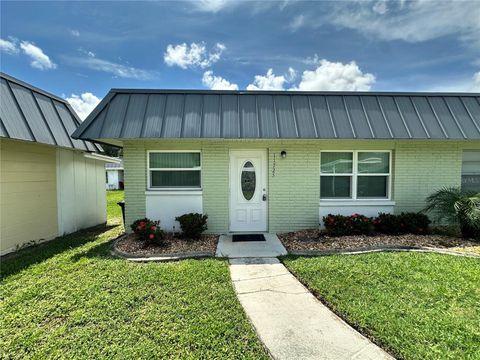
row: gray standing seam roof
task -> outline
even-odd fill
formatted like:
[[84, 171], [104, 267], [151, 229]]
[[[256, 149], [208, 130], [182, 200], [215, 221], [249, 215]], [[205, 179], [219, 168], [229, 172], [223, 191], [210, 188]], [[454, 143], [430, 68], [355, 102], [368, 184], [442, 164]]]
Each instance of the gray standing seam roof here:
[[73, 138], [88, 139], [155, 139], [179, 138], [236, 139], [466, 139], [475, 140], [480, 139], [480, 93], [401, 93], [369, 92], [317, 92], [283, 91], [233, 91], [112, 89], [109, 93], [73, 134]]
[[67, 101], [8, 75], [0, 72], [0, 137], [29, 141], [93, 152], [99, 152], [104, 151], [101, 147], [90, 142], [71, 138], [71, 134], [77, 129], [81, 122]]

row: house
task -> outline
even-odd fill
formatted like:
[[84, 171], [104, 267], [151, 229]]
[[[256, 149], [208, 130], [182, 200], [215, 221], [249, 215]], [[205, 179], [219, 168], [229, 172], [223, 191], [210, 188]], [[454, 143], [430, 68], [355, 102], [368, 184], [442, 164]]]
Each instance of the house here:
[[117, 158], [118, 162], [109, 162], [105, 164], [106, 178], [106, 190], [124, 190], [124, 174], [123, 161], [121, 158]]
[[102, 148], [88, 141], [72, 139], [69, 135], [78, 127], [80, 122], [72, 108], [65, 100], [41, 90], [5, 74], [1, 73], [0, 112], [0, 237], [2, 255], [32, 243], [47, 240], [88, 227], [106, 222], [105, 162], [111, 159], [100, 154]]
[[[161, 220], [162, 228], [173, 229], [175, 216], [190, 212], [208, 213], [209, 232], [216, 233], [254, 231], [282, 232], [317, 227], [323, 216], [329, 213], [375, 215], [379, 212], [417, 211], [423, 208], [425, 197], [438, 188], [445, 186], [460, 186], [462, 182], [462, 167], [470, 169], [469, 178], [480, 176], [480, 94], [336, 92], [234, 91], [206, 91], [113, 89], [73, 134], [74, 138], [108, 143], [123, 147], [125, 178], [126, 224], [144, 216]], [[463, 158], [470, 163], [463, 167]]]

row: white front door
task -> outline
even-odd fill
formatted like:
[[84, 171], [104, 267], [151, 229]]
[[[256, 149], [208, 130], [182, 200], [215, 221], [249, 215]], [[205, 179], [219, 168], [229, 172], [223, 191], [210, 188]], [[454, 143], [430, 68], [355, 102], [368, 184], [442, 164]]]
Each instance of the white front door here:
[[230, 153], [230, 231], [235, 232], [263, 232], [267, 231], [267, 155], [266, 150], [232, 150]]

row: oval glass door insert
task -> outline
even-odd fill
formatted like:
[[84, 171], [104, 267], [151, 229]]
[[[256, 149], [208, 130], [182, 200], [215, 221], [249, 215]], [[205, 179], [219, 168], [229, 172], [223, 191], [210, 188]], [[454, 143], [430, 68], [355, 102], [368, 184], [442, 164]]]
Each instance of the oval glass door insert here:
[[252, 199], [254, 195], [256, 186], [256, 178], [255, 169], [253, 165], [249, 160], [244, 165], [241, 174], [241, 188], [244, 198], [248, 201]]

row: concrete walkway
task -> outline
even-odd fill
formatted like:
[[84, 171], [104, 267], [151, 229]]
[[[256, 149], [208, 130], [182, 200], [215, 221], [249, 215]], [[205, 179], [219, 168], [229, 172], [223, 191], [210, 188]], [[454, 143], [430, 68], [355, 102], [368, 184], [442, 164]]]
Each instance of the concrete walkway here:
[[275, 258], [239, 258], [230, 260], [231, 277], [239, 299], [262, 341], [275, 359], [392, 359], [392, 357], [349, 326], [319, 301]]
[[241, 258], [248, 258], [253, 257], [257, 258], [268, 257], [275, 257], [287, 254], [287, 251], [282, 244], [276, 234], [272, 233], [266, 233], [264, 236], [266, 241], [262, 241], [232, 242], [232, 235], [221, 235], [219, 239], [216, 251], [216, 257]]

